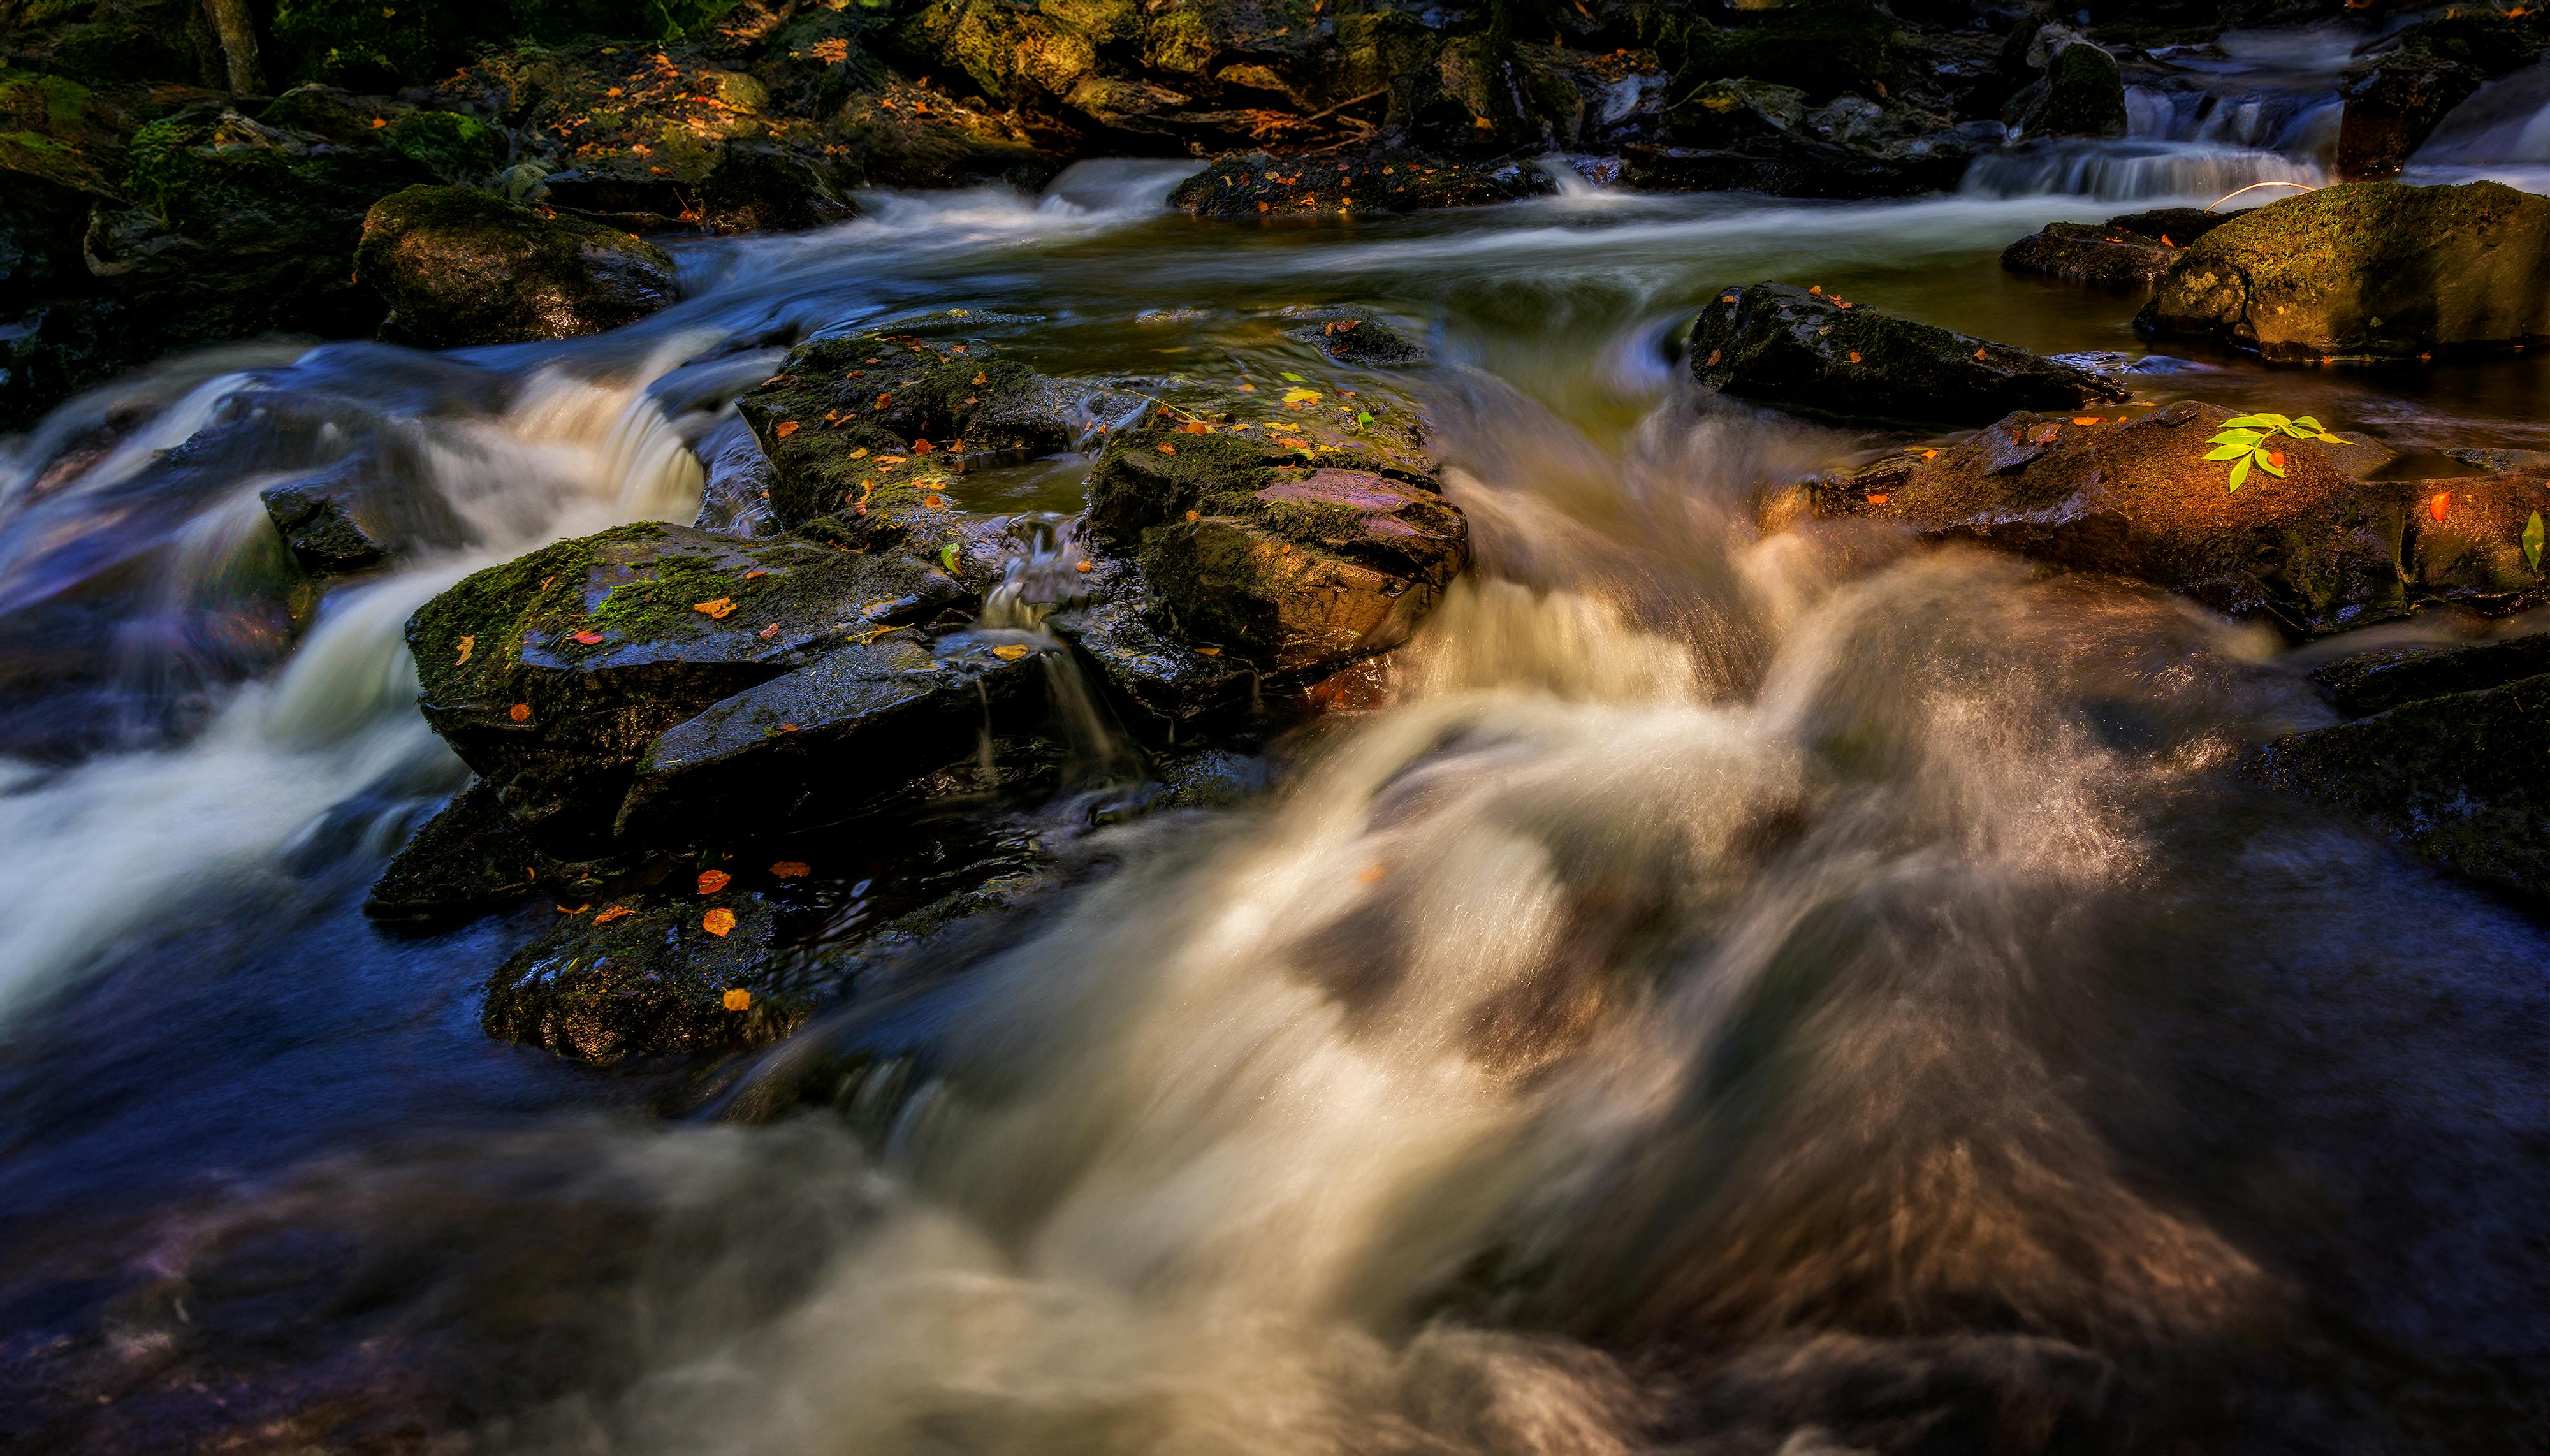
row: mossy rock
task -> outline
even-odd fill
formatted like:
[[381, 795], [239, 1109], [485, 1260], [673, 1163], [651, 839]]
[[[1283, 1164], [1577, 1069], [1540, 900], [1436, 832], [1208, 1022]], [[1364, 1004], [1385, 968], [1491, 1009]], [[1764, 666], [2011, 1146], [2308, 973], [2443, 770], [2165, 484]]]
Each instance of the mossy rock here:
[[374, 204], [364, 219], [355, 259], [357, 273], [390, 307], [386, 330], [397, 337], [440, 347], [567, 337], [604, 331], [642, 317], [672, 301], [676, 293], [672, 261], [661, 249], [633, 236], [581, 220], [543, 216], [533, 209], [464, 187], [420, 185], [393, 194]]
[[1281, 158], [1261, 151], [1225, 154], [1172, 191], [1170, 204], [1202, 218], [1412, 212], [1449, 207], [1480, 206], [1556, 193], [1556, 182], [1538, 167], [1510, 161], [1470, 162], [1393, 147], [1328, 156]]
[[2146, 335], [2204, 337], [2274, 359], [2314, 359], [2333, 356], [2411, 357], [2433, 352], [2499, 349], [2550, 333], [2550, 200], [2491, 182], [2425, 187], [2378, 182], [2335, 185], [2258, 208], [2204, 236], [2179, 256], [2135, 322]]
[[365, 915], [380, 920], [420, 923], [445, 922], [508, 907], [527, 897], [538, 886], [539, 853], [503, 806], [493, 785], [473, 783], [416, 831], [375, 883], [364, 904]]
[[2015, 409], [2074, 409], [2124, 398], [2123, 392], [2085, 371], [2008, 344], [1984, 340], [1787, 284], [1758, 284], [1722, 290], [1698, 316], [1688, 343], [1690, 367], [1703, 388], [1843, 419], [1971, 424]]
[[1878, 96], [1889, 82], [1900, 82], [1902, 39], [1898, 24], [1870, 0], [1799, 0], [1793, 4], [1750, 12], [1721, 25], [1697, 17], [1671, 25], [1656, 49], [1667, 65], [1673, 66], [1675, 95], [1719, 78], [1742, 77], [1794, 88], [1819, 101], [1845, 91]]
[[89, 87], [67, 77], [0, 67], [0, 169], [86, 193], [113, 196], [122, 194], [122, 151], [129, 120]]
[[2419, 699], [2358, 721], [2284, 738], [2266, 746], [2244, 766], [2248, 773], [2269, 785], [2302, 795], [2333, 809], [2361, 816], [2417, 852], [2471, 877], [2532, 896], [2550, 895], [2550, 675], [2521, 678], [2503, 686]]
[[1677, 139], [1704, 146], [1722, 146], [1795, 132], [1803, 126], [1809, 109], [1806, 91], [1740, 76], [1716, 79], [1691, 89], [1674, 102], [1666, 114], [1666, 124]]
[[1430, 352], [1422, 345], [1410, 340], [1373, 310], [1354, 306], [1288, 310], [1286, 318], [1301, 321], [1285, 329], [1285, 337], [1314, 345], [1334, 362], [1377, 368], [1407, 368], [1430, 362]]
[[[496, 785], [508, 809], [549, 853], [577, 859], [606, 850], [626, 788], [656, 735], [702, 710], [882, 628], [931, 619], [967, 599], [957, 582], [916, 560], [834, 550], [787, 540], [741, 541], [683, 527], [643, 523], [557, 544], [468, 577], [422, 607], [406, 626], [427, 721], [482, 778]], [[732, 605], [717, 616], [696, 609], [703, 603]]]
[[1906, 455], [1833, 483], [1823, 491], [1824, 509], [1902, 523], [1935, 538], [1977, 541], [2078, 569], [2129, 577], [2188, 595], [2230, 616], [2269, 619], [2300, 636], [2334, 631], [2404, 614], [2411, 600], [2400, 566], [2415, 486], [2363, 480], [2332, 461], [2333, 448], [2308, 440], [2283, 439], [2284, 478], [2254, 469], [2238, 492], [2228, 489], [2228, 464], [2205, 459], [2208, 439], [2233, 413], [2217, 406], [2183, 401], [2121, 425], [2107, 417], [2015, 413], [1929, 459]]
[[392, 7], [369, 0], [275, 0], [267, 26], [274, 47], [269, 65], [280, 79], [326, 81], [381, 93], [441, 79], [485, 47], [528, 38], [552, 43], [596, 35], [626, 42], [659, 42], [704, 32], [733, 6], [734, 0], [404, 0]]
[[[714, 1054], [741, 1050], [779, 1040], [802, 1023], [811, 1007], [780, 988], [774, 915], [767, 901], [730, 889], [714, 896], [639, 894], [572, 908], [545, 936], [512, 956], [489, 982], [481, 1018], [487, 1034], [600, 1065], [635, 1056]], [[720, 910], [734, 918], [722, 934], [708, 928], [709, 917]]]
[[2016, 134], [2026, 136], [2122, 137], [2127, 129], [2122, 74], [2114, 57], [2101, 48], [2081, 41], [2064, 47], [2049, 59], [2044, 76], [2014, 96], [2004, 118]]
[[2457, 8], [2400, 31], [2390, 49], [2350, 70], [2340, 88], [2343, 104], [2336, 156], [2338, 174], [2349, 181], [2393, 179], [2443, 119], [2489, 80], [2532, 64], [2550, 49], [2550, 25], [2538, 8], [2509, 14], [2475, 7]]
[[1048, 453], [1075, 443], [1082, 429], [1077, 415], [1088, 388], [1052, 380], [1018, 362], [1002, 360], [982, 342], [864, 334], [812, 341], [793, 350], [771, 381], [737, 399], [737, 408], [772, 463], [771, 505], [783, 525], [793, 530], [830, 517], [852, 544], [873, 544], [878, 528], [902, 530], [944, 508], [925, 505], [966, 459], [1014, 459]]

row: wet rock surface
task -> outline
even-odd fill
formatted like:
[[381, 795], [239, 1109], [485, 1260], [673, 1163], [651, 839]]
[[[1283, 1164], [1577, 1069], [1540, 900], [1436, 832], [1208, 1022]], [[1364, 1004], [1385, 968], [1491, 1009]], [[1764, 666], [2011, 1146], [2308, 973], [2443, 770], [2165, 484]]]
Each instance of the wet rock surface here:
[[1937, 538], [1974, 540], [2079, 569], [2130, 577], [2184, 593], [2229, 616], [2270, 618], [2298, 634], [2320, 633], [2404, 614], [2412, 593], [2401, 570], [2418, 491], [2408, 484], [2369, 482], [2345, 470], [2316, 441], [2285, 441], [2282, 479], [2255, 470], [2236, 493], [2227, 488], [2227, 466], [2205, 460], [2207, 441], [2233, 413], [2216, 407], [2181, 402], [2120, 425], [2115, 417], [2013, 414], [1959, 444], [1886, 461], [1827, 487], [1830, 507], [1903, 523]]
[[1525, 161], [1469, 162], [1403, 150], [1373, 150], [1330, 156], [1280, 157], [1257, 151], [1220, 157], [1174, 190], [1171, 204], [1199, 217], [1408, 212], [1438, 208], [1480, 206], [1556, 193], [1557, 183], [1543, 168]]
[[437, 347], [572, 337], [616, 328], [661, 308], [676, 297], [672, 260], [661, 249], [627, 233], [577, 219], [544, 216], [531, 208], [465, 188], [418, 186], [391, 195], [370, 207], [354, 256], [357, 272], [390, 308], [383, 328], [394, 337]]
[[768, 994], [775, 971], [773, 911], [756, 895], [733, 893], [561, 908], [556, 928], [508, 960], [488, 986], [481, 1019], [490, 1036], [541, 1047], [578, 1060], [606, 1064], [634, 1055], [694, 1054], [730, 1050], [776, 1039], [804, 1019], [803, 1005]]
[[2535, 633], [2467, 644], [2406, 646], [2379, 649], [2341, 658], [2315, 669], [2310, 675], [2344, 716], [2351, 718], [2365, 717], [2419, 700], [2496, 687], [2550, 671], [2550, 634]]
[[2125, 398], [2124, 392], [2095, 375], [2007, 344], [1984, 340], [1823, 295], [1819, 290], [1768, 283], [1725, 289], [1702, 311], [1686, 345], [1693, 376], [1702, 387], [1778, 406], [1855, 419], [1974, 423], [2019, 409], [2075, 409]]
[[2336, 149], [2337, 174], [2348, 180], [2387, 180], [2395, 178], [2443, 118], [2490, 80], [2516, 71], [2550, 53], [2550, 28], [2537, 10], [2511, 9], [2511, 13], [2460, 7], [2406, 27], [2374, 54], [2350, 68], [2340, 89], [2344, 104]]
[[514, 905], [537, 889], [539, 853], [502, 804], [492, 784], [473, 783], [418, 829], [374, 884], [364, 904], [364, 914], [378, 920], [428, 925], [459, 920]]
[[2234, 216], [2191, 208], [2173, 208], [2118, 216], [2101, 224], [2056, 223], [2012, 244], [2002, 253], [2002, 266], [2012, 271], [2041, 274], [2070, 282], [2114, 289], [2148, 289], [2165, 273], [2183, 249]]
[[2177, 257], [2135, 324], [2146, 335], [2203, 337], [2275, 359], [2313, 359], [2334, 356], [2411, 357], [2444, 351], [2501, 349], [2550, 331], [2550, 200], [2487, 181], [2456, 186], [2412, 187], [2395, 183], [2345, 184], [2271, 203], [2207, 234]]

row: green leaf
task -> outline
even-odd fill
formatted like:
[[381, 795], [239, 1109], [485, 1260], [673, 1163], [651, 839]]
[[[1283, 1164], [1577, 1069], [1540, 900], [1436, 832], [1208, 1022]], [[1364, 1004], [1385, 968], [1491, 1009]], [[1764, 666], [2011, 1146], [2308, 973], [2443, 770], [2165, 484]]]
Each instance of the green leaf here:
[[2544, 543], [2544, 523], [2540, 513], [2536, 511], [2530, 515], [2520, 537], [2528, 564], [2537, 572], [2540, 568]]
[[1367, 411], [1357, 411], [1356, 421], [1358, 428], [1368, 427], [1374, 423], [1374, 417]]
[[2208, 443], [2238, 443], [2246, 446], [2255, 444], [2265, 437], [2263, 432], [2252, 430], [2227, 430], [2209, 438]]
[[2321, 441], [2338, 444], [2349, 443], [2343, 437], [2335, 434], [2323, 432], [2311, 437], [2315, 438]]
[[2228, 489], [2233, 492], [2237, 491], [2246, 479], [2250, 469], [2253, 456], [2245, 456], [2231, 468], [2228, 481]]
[[2275, 414], [2254, 414], [2223, 421], [2219, 428], [2225, 430], [2248, 428], [2264, 430], [2279, 429], [2290, 423], [2287, 417]]
[[2299, 437], [2323, 433], [2325, 428], [2313, 416], [2296, 417], [2291, 423], [2295, 427], [2299, 427], [2294, 431]]
[[1305, 376], [1288, 371], [1281, 371], [1279, 377], [1285, 380], [1295, 382], [1304, 382]]
[[939, 554], [939, 558], [945, 570], [952, 574], [956, 571], [959, 546], [958, 542], [950, 541], [943, 545]]
[[2258, 467], [2279, 478], [2285, 477], [2286, 471], [2272, 459], [2266, 450], [2260, 449], [2253, 452], [2253, 458]]
[[2238, 458], [2252, 452], [2253, 443], [2246, 441], [2236, 441], [2220, 445], [2204, 457], [2207, 461], [2220, 461]]

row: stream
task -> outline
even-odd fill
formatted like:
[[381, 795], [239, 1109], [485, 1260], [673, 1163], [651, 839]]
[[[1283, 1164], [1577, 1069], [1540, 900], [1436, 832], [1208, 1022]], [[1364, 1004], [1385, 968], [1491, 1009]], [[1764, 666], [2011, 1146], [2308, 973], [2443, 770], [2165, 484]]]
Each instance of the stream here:
[[[369, 342], [250, 345], [170, 362], [72, 404], [0, 455], [0, 1442], [15, 1450], [1005, 1453], [2505, 1452], [2550, 1440], [2550, 934], [2532, 915], [2230, 769], [2253, 743], [2334, 721], [2302, 673], [2325, 656], [2159, 593], [1856, 529], [1761, 529], [1764, 491], [1894, 442], [1696, 394], [1669, 340], [1718, 287], [1776, 277], [2047, 353], [2123, 355], [2137, 395], [2310, 414], [2403, 450], [2405, 473], [2451, 474], [2447, 445], [2550, 446], [2550, 359], [2297, 371], [2218, 354], [2153, 355], [2128, 326], [2136, 301], [2003, 272], [1999, 249], [2041, 225], [2323, 174], [2333, 115], [2248, 80], [2244, 113], [2196, 80], [2134, 97], [2135, 136], [1983, 165], [1959, 194], [1879, 204], [1614, 193], [1574, 175], [1559, 196], [1477, 211], [1227, 226], [1167, 211], [1179, 163], [1082, 162], [1047, 191], [867, 196], [867, 217], [822, 234], [678, 242], [684, 301], [610, 336], [431, 355]], [[621, 521], [689, 521], [747, 438], [728, 406], [801, 338], [948, 311], [1039, 370], [1155, 382], [1295, 373], [1408, 395], [1430, 418], [1477, 559], [1398, 660], [1390, 705], [1233, 751], [1236, 803], [1103, 815], [1050, 779], [803, 838], [834, 925], [915, 859], [1068, 845], [1024, 924], [908, 971], [761, 1056], [719, 1068], [578, 1066], [479, 1030], [487, 974], [555, 913], [545, 901], [429, 936], [376, 927], [359, 907], [388, 856], [467, 779], [416, 714], [406, 616], [470, 570]], [[258, 490], [352, 448], [372, 452], [442, 522], [440, 550], [331, 592], [299, 634]], [[2419, 164], [2471, 175], [2550, 166], [2534, 76], [2500, 81]], [[1407, 321], [1433, 366], [1353, 378], [1281, 331], [1283, 309], [1352, 301]], [[1077, 512], [1085, 458], [967, 475], [972, 510]], [[2258, 43], [2230, 64], [2325, 83], [2325, 47]]]

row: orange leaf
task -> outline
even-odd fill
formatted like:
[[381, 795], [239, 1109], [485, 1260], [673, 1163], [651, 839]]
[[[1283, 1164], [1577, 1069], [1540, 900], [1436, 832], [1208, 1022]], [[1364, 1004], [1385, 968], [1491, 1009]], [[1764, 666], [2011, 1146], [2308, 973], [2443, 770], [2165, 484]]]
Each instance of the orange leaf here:
[[2160, 243], [2165, 246], [2175, 247], [2176, 245], [2169, 236], [2165, 234], [2160, 237]]
[[1192, 523], [1200, 520], [1200, 511], [1191, 509], [1185, 513], [1185, 521]]
[[590, 631], [576, 632], [573, 638], [576, 642], [587, 645], [600, 643], [604, 638], [601, 632]]
[[1380, 863], [1374, 863], [1366, 866], [1355, 876], [1360, 883], [1374, 883], [1384, 878], [1387, 872], [1386, 866]]
[[2268, 458], [2269, 462], [2279, 468], [2284, 468], [2287, 462], [2286, 452], [2282, 450], [2274, 450], [2269, 452]]
[[799, 423], [795, 421], [784, 421], [777, 424], [774, 428], [773, 433], [775, 437], [784, 438], [793, 434], [799, 429]]
[[1082, 560], [1076, 563], [1076, 570], [1081, 573], [1087, 573], [1093, 571], [1093, 566], [1091, 562], [1086, 560]]
[[[732, 1012], [742, 1012], [749, 1009], [751, 1002], [751, 994], [747, 989], [734, 988], [724, 992], [722, 1002], [724, 1010]], [[716, 930], [712, 927], [714, 933], [724, 934], [723, 930]]]
[[[529, 703], [518, 703], [509, 710], [509, 718], [516, 723], [527, 723], [533, 714]], [[2440, 519], [2440, 510], [2437, 511], [2438, 519]]]
[[1850, 351], [1847, 356], [1847, 362], [1855, 364], [1861, 362], [1862, 356], [1860, 352], [1856, 351]]
[[978, 387], [986, 385], [988, 381], [986, 372], [978, 372], [971, 382], [973, 385]]
[[912, 454], [919, 455], [931, 453], [933, 447], [930, 441], [925, 438], [917, 438], [912, 447]]
[[2450, 498], [2450, 492], [2438, 492], [2428, 501], [2428, 512], [2432, 520], [2440, 523], [2446, 519]]
[[2074, 417], [2072, 423], [2078, 427], [2091, 427], [2102, 423], [2102, 417]]
[[925, 495], [923, 503], [927, 509], [935, 510], [943, 509], [946, 503], [943, 497], [933, 493]]
[[1004, 661], [1017, 661], [1023, 659], [1030, 654], [1030, 648], [1021, 644], [1001, 644], [992, 648], [993, 654]]
[[1975, 352], [1973, 357], [1978, 360], [1984, 360], [1988, 357], [1985, 348], [1979, 347]]
[[1868, 504], [1875, 505], [1885, 505], [1891, 498], [1891, 493], [1881, 493], [1868, 494], [1865, 499]]
[[457, 650], [453, 666], [465, 665], [469, 661], [477, 638], [473, 635], [462, 635], [457, 642]]
[[1171, 444], [1163, 442], [1155, 446], [1157, 451], [1166, 455], [1173, 455], [1177, 453], [1176, 448]]
[[1200, 646], [1195, 648], [1198, 653], [1209, 656], [1219, 656], [1222, 652], [1221, 648]]
[[1211, 426], [1201, 421], [1195, 421], [1191, 420], [1180, 427], [1180, 433], [1191, 435], [1209, 435], [1213, 433]]
[[1718, 364], [1722, 355], [1722, 350], [1714, 350], [1706, 362], [1706, 366], [1713, 367]]
[[715, 620], [722, 620], [736, 610], [731, 598], [722, 597], [715, 600], [693, 604], [692, 610]]
[[723, 890], [732, 880], [732, 875], [724, 870], [710, 869], [700, 872], [697, 878], [698, 893], [705, 895], [713, 895]]
[[596, 925], [604, 924], [633, 914], [633, 908], [623, 905], [608, 908], [596, 915], [592, 922]]
[[1811, 295], [1819, 296], [1823, 293], [1820, 285], [1813, 285], [1810, 289]]
[[775, 636], [780, 631], [780, 624], [774, 622], [766, 627], [757, 633], [758, 637], [765, 640]]
[[721, 908], [709, 911], [703, 918], [702, 926], [708, 933], [722, 937], [728, 934], [736, 923], [735, 914], [730, 910]]
[[1927, 448], [1921, 451], [1922, 457], [1925, 461], [1935, 459], [1941, 451], [1935, 448]]
[[744, 580], [750, 580], [770, 574], [768, 570], [763, 568], [755, 568], [744, 573]]
[[877, 398], [874, 408], [878, 410], [884, 410], [890, 406], [891, 398], [890, 394], [881, 393]]
[[781, 860], [770, 864], [769, 871], [776, 878], [791, 878], [804, 877], [810, 873], [810, 867], [806, 862], [791, 860]]

